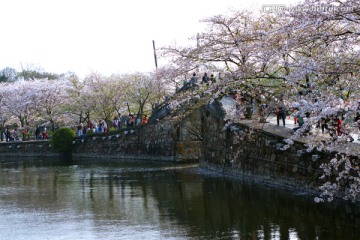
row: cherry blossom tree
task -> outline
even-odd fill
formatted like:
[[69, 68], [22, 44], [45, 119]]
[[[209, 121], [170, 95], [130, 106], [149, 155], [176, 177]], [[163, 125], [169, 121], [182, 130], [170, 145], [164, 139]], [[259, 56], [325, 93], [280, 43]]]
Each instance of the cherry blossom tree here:
[[19, 122], [21, 127], [29, 125], [29, 121], [31, 117], [35, 115], [36, 104], [35, 106], [34, 102], [36, 102], [36, 84], [32, 81], [27, 82], [25, 81], [17, 81], [12, 84], [3, 85], [2, 89], [4, 98], [3, 106], [4, 108], [4, 112], [6, 112], [17, 118]]
[[[306, 122], [291, 138], [288, 143], [301, 137], [308, 142], [308, 150], [332, 151], [335, 146], [339, 146], [350, 140], [350, 133], [358, 133], [358, 124], [352, 120], [359, 103], [359, 38], [360, 32], [359, 25], [360, 13], [358, 4], [354, 1], [313, 0], [305, 2], [281, 12], [253, 14], [247, 11], [236, 11], [228, 16], [215, 16], [204, 20], [208, 25], [208, 29], [194, 37], [198, 43], [193, 46], [163, 48], [163, 56], [168, 57], [181, 73], [193, 71], [210, 65], [220, 73], [217, 83], [206, 87], [200, 86], [197, 90], [179, 94], [173, 98], [171, 105], [174, 108], [190, 103], [189, 99], [205, 99], [211, 101], [224, 95], [237, 92], [244, 101], [243, 105], [249, 104], [249, 98], [255, 103], [255, 111], [253, 116], [246, 113], [229, 117], [227, 123], [238, 122], [244, 115], [252, 117], [254, 123], [265, 120], [267, 115], [272, 114], [281, 98], [287, 99], [289, 109], [292, 104], [301, 105], [301, 110], [308, 115]], [[344, 156], [333, 161], [340, 164], [323, 164], [322, 168], [338, 166], [335, 170], [329, 172], [337, 174], [336, 181], [332, 181], [332, 176], [323, 175], [330, 180], [322, 188], [325, 197], [343, 190], [341, 182], [346, 180], [344, 172], [350, 168], [353, 172], [351, 179], [355, 185], [359, 182], [359, 170], [357, 161], [348, 161], [349, 156]], [[318, 129], [311, 127], [318, 125], [322, 118], [331, 121], [338, 116], [346, 121], [346, 133], [339, 137], [332, 134], [323, 134], [319, 139]], [[351, 194], [345, 194], [346, 199], [359, 200], [360, 188], [352, 187]], [[267, 106], [265, 109], [261, 107], [265, 102]], [[242, 109], [250, 109], [246, 106]]]
[[36, 91], [36, 98], [34, 104], [36, 108], [40, 122], [49, 122], [52, 127], [53, 132], [56, 126], [62, 121], [63, 113], [63, 106], [67, 98], [67, 95], [65, 90], [70, 82], [63, 80], [38, 80], [34, 82]]
[[68, 85], [66, 89], [65, 88], [66, 94], [66, 98], [63, 107], [63, 113], [68, 116], [66, 122], [72, 126], [91, 120], [91, 116], [95, 111], [95, 105], [96, 105], [94, 97], [92, 95], [91, 89], [87, 82], [78, 78], [77, 76], [70, 76], [68, 79]]
[[114, 96], [114, 95], [118, 94], [111, 84], [110, 85], [109, 80], [108, 78], [97, 73], [93, 73], [86, 78], [86, 83], [89, 87], [89, 89], [95, 101], [95, 112], [99, 113], [101, 116], [101, 118], [103, 118], [109, 123], [111, 120], [114, 114], [114, 110], [112, 104], [112, 100]]
[[125, 77], [127, 80], [126, 96], [129, 103], [132, 107], [133, 112], [135, 112], [139, 117], [143, 117], [144, 113], [149, 113], [153, 104], [149, 102], [151, 99], [158, 100], [156, 94], [158, 93], [157, 90], [158, 85], [157, 85], [152, 77], [148, 74], [138, 73], [127, 75]]

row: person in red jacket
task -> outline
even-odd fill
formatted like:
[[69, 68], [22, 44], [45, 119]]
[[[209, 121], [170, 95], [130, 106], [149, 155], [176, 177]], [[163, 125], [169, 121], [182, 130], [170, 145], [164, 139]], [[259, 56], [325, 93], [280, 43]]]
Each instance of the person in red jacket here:
[[146, 116], [145, 114], [141, 123], [144, 124], [148, 122], [147, 114]]
[[335, 125], [337, 136], [341, 136], [344, 132], [344, 128], [342, 120], [338, 117], [335, 120]]

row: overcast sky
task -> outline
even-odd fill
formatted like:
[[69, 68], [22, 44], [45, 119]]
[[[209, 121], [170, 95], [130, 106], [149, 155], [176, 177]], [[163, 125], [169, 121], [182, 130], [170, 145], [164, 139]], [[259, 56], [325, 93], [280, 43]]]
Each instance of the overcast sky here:
[[22, 64], [25, 68], [31, 65], [43, 68], [44, 72], [63, 73], [71, 71], [82, 77], [93, 71], [108, 75], [115, 73], [142, 72], [153, 71], [155, 68], [152, 45], [153, 39], [157, 47], [166, 46], [176, 42], [180, 44], [186, 44], [187, 39], [205, 28], [204, 24], [198, 21], [203, 18], [228, 12], [231, 8], [238, 9], [246, 7], [255, 11], [260, 11], [262, 3], [270, 4], [295, 2], [295, 0], [166, 0], [47, 0], [1, 0], [0, 5], [1, 9], [0, 20], [1, 37], [0, 48], [0, 70], [6, 67], [10, 67], [20, 70]]

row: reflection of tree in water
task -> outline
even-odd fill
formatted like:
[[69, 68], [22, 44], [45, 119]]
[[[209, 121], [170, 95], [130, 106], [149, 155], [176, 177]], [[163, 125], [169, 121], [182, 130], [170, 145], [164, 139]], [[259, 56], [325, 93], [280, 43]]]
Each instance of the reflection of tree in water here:
[[292, 239], [355, 239], [359, 233], [358, 225], [360, 217], [348, 214], [344, 209], [354, 211], [343, 204], [332, 203], [332, 208], [328, 208], [313, 202], [311, 197], [297, 196], [283, 190], [276, 190], [236, 180], [198, 174], [195, 168], [180, 170], [171, 165], [167, 166], [152, 166], [146, 167], [138, 163], [116, 166], [82, 165], [58, 166], [53, 162], [49, 165], [32, 162], [19, 162], [1, 166], [0, 189], [18, 189], [15, 191], [2, 194], [2, 204], [6, 206], [16, 203], [18, 207], [26, 208], [36, 212], [47, 212], [51, 215], [66, 211], [64, 218], [91, 219], [93, 225], [103, 227], [105, 223], [110, 226], [151, 226], [165, 233], [181, 231], [183, 237], [209, 239]]
[[337, 239], [342, 238], [355, 239], [360, 230], [354, 228], [353, 222], [348, 219], [343, 219], [342, 209], [331, 209], [314, 203], [311, 197], [295, 196], [286, 191], [262, 187], [252, 184], [218, 178], [203, 178], [186, 176], [182, 181], [153, 182], [156, 194], [162, 207], [177, 217], [179, 224], [188, 225], [192, 232], [190, 236], [202, 235], [206, 233], [210, 237], [232, 237], [221, 235], [234, 233], [250, 239], [274, 239], [276, 235], [280, 235], [282, 239], [289, 239], [297, 235], [299, 239]]

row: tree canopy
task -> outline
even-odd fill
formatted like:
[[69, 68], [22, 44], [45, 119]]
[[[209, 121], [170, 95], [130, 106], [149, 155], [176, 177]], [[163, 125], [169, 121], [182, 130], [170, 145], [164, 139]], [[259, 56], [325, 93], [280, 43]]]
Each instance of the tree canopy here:
[[[163, 75], [180, 85], [184, 77], [194, 72], [200, 75], [206, 72], [216, 74], [217, 80], [216, 84], [202, 85], [197, 90], [179, 94], [172, 99], [171, 107], [176, 108], [190, 102], [190, 98], [207, 98], [208, 103], [223, 95], [235, 92], [239, 94], [246, 111], [227, 117], [228, 125], [239, 121], [246, 116], [250, 116], [248, 111], [251, 98], [256, 110], [251, 117], [256, 122], [265, 120], [268, 115], [272, 114], [281, 100], [286, 100], [290, 106], [298, 106], [308, 116], [305, 123], [287, 142], [284, 149], [289, 148], [293, 141], [301, 138], [306, 139], [308, 150], [332, 151], [336, 146], [341, 146], [350, 140], [349, 133], [359, 133], [359, 122], [356, 122], [356, 116], [359, 112], [360, 96], [360, 67], [359, 41], [360, 33], [360, 8], [356, 0], [308, 0], [294, 7], [273, 12], [263, 12], [256, 14], [245, 10], [235, 11], [228, 15], [217, 15], [204, 20], [208, 28], [192, 38], [197, 42], [191, 46], [170, 46], [162, 49], [162, 56], [168, 58], [171, 62], [167, 68], [161, 69]], [[331, 200], [344, 183], [350, 183], [346, 198], [358, 202], [360, 195], [360, 183], [359, 162], [350, 157], [339, 156], [330, 163], [321, 165], [325, 171], [323, 178], [330, 180], [322, 187], [323, 199]], [[347, 127], [342, 137], [331, 134], [318, 136], [316, 127], [323, 118], [331, 123], [336, 118], [341, 118]], [[354, 174], [349, 174], [350, 169]]]

